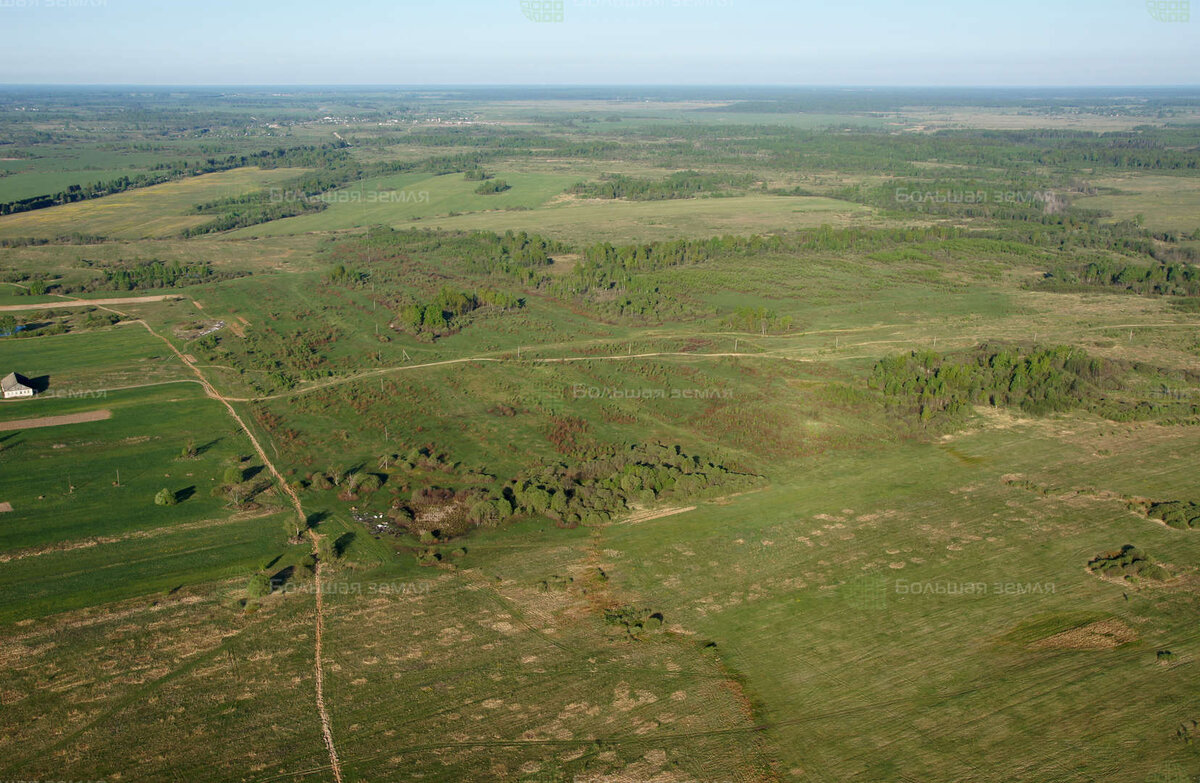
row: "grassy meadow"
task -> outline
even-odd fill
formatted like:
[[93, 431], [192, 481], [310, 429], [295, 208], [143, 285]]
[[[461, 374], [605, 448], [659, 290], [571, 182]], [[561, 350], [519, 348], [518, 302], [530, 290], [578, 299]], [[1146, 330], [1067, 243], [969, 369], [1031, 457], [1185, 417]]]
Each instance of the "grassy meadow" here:
[[279, 169], [263, 171], [248, 168], [199, 176], [93, 200], [66, 204], [38, 211], [3, 216], [0, 220], [0, 238], [34, 237], [51, 238], [74, 232], [82, 232], [119, 239], [135, 239], [168, 237], [205, 222], [210, 218], [191, 212], [195, 205], [264, 188], [294, 177], [299, 170]]
[[[1151, 516], [1156, 503], [1200, 504], [1200, 342], [1194, 214], [1197, 132], [1137, 102], [1022, 106], [796, 94], [792, 110], [735, 96], [500, 97], [368, 91], [173, 97], [156, 130], [105, 124], [111, 95], [80, 98], [78, 122], [54, 144], [20, 118], [0, 119], [33, 153], [1, 164], [0, 202], [170, 162], [310, 144], [315, 167], [241, 168], [0, 217], [0, 306], [166, 295], [166, 301], [2, 311], [25, 329], [0, 341], [0, 376], [20, 372], [40, 394], [0, 406], [0, 780], [383, 781], [558, 783], [725, 783], [1185, 781], [1200, 774], [1196, 665], [1200, 657], [1200, 531]], [[918, 190], [1068, 192], [1063, 205], [942, 202], [917, 209], [889, 197], [901, 185]], [[328, 207], [282, 219], [261, 206], [267, 189], [312, 190]], [[630, 190], [615, 198], [581, 198], [572, 187], [623, 174]], [[1130, 544], [1157, 570], [1101, 571]], [[236, 228], [184, 238], [217, 215]], [[497, 179], [512, 187], [489, 195], [476, 189]], [[212, 215], [195, 207], [227, 198]]]

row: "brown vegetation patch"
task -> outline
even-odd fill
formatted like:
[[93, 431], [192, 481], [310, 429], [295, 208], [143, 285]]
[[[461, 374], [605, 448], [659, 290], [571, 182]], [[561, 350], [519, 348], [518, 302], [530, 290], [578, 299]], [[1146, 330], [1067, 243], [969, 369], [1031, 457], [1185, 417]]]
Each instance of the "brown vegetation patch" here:
[[634, 524], [653, 520], [665, 517], [679, 514], [695, 510], [696, 505], [683, 507], [675, 507], [647, 510], [643, 510], [635, 509], [635, 513], [618, 522], [618, 524]]
[[44, 417], [6, 422], [0, 422], [0, 431], [21, 430], [99, 421], [111, 418], [111, 411], [106, 409], [91, 411], [58, 416]]
[[1094, 650], [1113, 649], [1137, 639], [1137, 633], [1119, 620], [1111, 619], [1096, 622], [1083, 626], [1058, 633], [1030, 644], [1030, 649], [1082, 650]]

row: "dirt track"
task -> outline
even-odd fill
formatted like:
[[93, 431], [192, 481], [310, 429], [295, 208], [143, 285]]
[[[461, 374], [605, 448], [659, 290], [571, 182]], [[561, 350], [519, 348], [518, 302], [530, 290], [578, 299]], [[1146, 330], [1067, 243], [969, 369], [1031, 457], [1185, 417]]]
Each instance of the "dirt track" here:
[[172, 299], [183, 299], [178, 295], [162, 295], [138, 297], [98, 299], [73, 299], [56, 302], [40, 303], [24, 305], [8, 305], [0, 306], [0, 312], [8, 311], [49, 310], [71, 307], [129, 304], [157, 302]]
[[109, 419], [112, 415], [110, 410], [104, 409], [73, 414], [0, 422], [0, 431], [7, 431], [39, 428], [105, 420]]

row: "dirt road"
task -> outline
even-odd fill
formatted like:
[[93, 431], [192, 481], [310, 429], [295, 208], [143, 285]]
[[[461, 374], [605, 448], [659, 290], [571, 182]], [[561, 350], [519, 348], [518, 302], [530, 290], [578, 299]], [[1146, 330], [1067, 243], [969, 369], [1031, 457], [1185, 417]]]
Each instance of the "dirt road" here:
[[151, 296], [119, 298], [95, 299], [72, 299], [55, 302], [0, 306], [0, 312], [8, 311], [48, 310], [72, 307], [147, 303], [184, 299], [180, 296], [171, 294]]
[[9, 431], [40, 428], [98, 421], [110, 419], [112, 415], [109, 409], [98, 410], [65, 415], [35, 418], [4, 422], [0, 422], [0, 431]]

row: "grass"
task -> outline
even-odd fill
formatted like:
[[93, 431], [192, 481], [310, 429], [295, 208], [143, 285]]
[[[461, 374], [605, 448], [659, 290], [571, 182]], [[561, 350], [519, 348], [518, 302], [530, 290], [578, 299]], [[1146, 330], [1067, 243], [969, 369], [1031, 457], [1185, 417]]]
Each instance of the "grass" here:
[[284, 547], [283, 516], [259, 516], [242, 520], [217, 519], [173, 529], [136, 531], [128, 537], [65, 551], [48, 551], [7, 562], [0, 577], [0, 622], [13, 622], [155, 594], [162, 594], [190, 585], [202, 584], [232, 577], [245, 580]]
[[229, 233], [233, 237], [260, 237], [316, 231], [329, 231], [384, 224], [406, 225], [415, 220], [425, 220], [455, 212], [479, 212], [537, 208], [551, 200], [578, 180], [578, 176], [561, 173], [528, 173], [489, 168], [488, 173], [509, 183], [511, 189], [500, 194], [484, 195], [474, 193], [479, 182], [466, 180], [462, 174], [450, 174], [433, 177], [417, 174], [366, 180], [328, 194], [329, 207], [318, 213], [280, 220], [261, 226], [253, 226]]
[[14, 371], [38, 382], [49, 395], [19, 404], [0, 404], [0, 420], [37, 417], [61, 403], [47, 399], [60, 395], [87, 395], [130, 386], [194, 379], [167, 347], [138, 324], [122, 324], [105, 330], [44, 337], [22, 337], [0, 341], [0, 358], [5, 374]]
[[870, 209], [846, 202], [816, 197], [782, 197], [751, 195], [734, 197], [687, 199], [655, 202], [601, 201], [565, 201], [528, 212], [474, 214], [428, 221], [433, 227], [450, 230], [524, 230], [574, 242], [589, 241], [640, 242], [689, 236], [765, 233], [778, 230], [818, 226], [823, 224], [846, 225], [870, 220]]
[[[906, 447], [812, 465], [806, 479], [718, 507], [606, 532], [602, 546], [614, 552], [616, 579], [704, 638], [714, 639], [759, 706], [783, 769], [803, 769], [805, 780], [986, 779], [1071, 780], [1075, 774], [1101, 776], [1113, 768], [1140, 780], [1169, 759], [1190, 768], [1196, 753], [1171, 737], [1176, 715], [1163, 713], [1163, 701], [1182, 675], [1154, 667], [1154, 648], [1193, 649], [1200, 640], [1191, 624], [1165, 607], [1174, 602], [1167, 593], [1139, 591], [1126, 602], [1118, 589], [1086, 575], [1082, 566], [1102, 541], [1134, 539], [1194, 563], [1198, 543], [1133, 517], [1112, 501], [1041, 499], [1006, 488], [999, 478], [1024, 463], [1047, 465], [1060, 450], [1094, 473], [1097, 459], [1059, 445], [1051, 428], [1028, 431], [980, 431], [957, 440], [957, 446], [983, 460], [969, 467], [928, 446]], [[1114, 649], [1033, 652], [1005, 636], [1030, 618], [1051, 618], [1039, 639], [1079, 624], [1078, 614], [1117, 619], [1138, 630], [1139, 642]], [[979, 594], [917, 594], [911, 584], [985, 586]], [[1154, 748], [1132, 759], [1119, 749], [1136, 736]], [[1144, 467], [1123, 474], [1143, 488], [1158, 472]], [[1195, 448], [1195, 434], [1178, 431], [1169, 438], [1179, 450]], [[1194, 478], [1174, 474], [1176, 491], [1199, 491]], [[1120, 709], [1106, 709], [1107, 695], [1122, 694]], [[1093, 717], [1084, 723], [1064, 718], [1085, 712]], [[1046, 738], [1033, 750], [1028, 741], [1033, 734]], [[1043, 587], [1019, 594], [1016, 585]]]
[[193, 205], [269, 187], [301, 174], [303, 169], [284, 169], [262, 170], [252, 167], [205, 175], [104, 197], [0, 218], [0, 237], [36, 237], [51, 238], [76, 232], [122, 239], [160, 238], [174, 235], [185, 229], [207, 222], [212, 217], [191, 213]]
[[[476, 185], [459, 174], [430, 177], [410, 175], [364, 181], [329, 195], [331, 206], [324, 211], [237, 230], [225, 236], [239, 238], [266, 237], [313, 232], [341, 231], [382, 224], [400, 228], [423, 227], [451, 230], [523, 230], [573, 242], [615, 241], [625, 242], [731, 233], [743, 234], [830, 224], [839, 225], [871, 219], [871, 211], [865, 207], [821, 197], [779, 197], [755, 195], [646, 202], [583, 200], [564, 195], [564, 191], [578, 181], [599, 176], [598, 170], [561, 171], [542, 165], [527, 173], [500, 168], [487, 170], [513, 187], [494, 196], [474, 193]], [[645, 176], [662, 176], [663, 172], [615, 164], [604, 171], [632, 171]], [[374, 193], [406, 193], [409, 200], [389, 202]]]
[[1138, 174], [1134, 175], [1095, 180], [1096, 186], [1114, 188], [1123, 192], [1119, 195], [1103, 195], [1079, 199], [1078, 204], [1083, 207], [1110, 211], [1115, 219], [1132, 219], [1138, 215], [1144, 215], [1146, 226], [1152, 230], [1190, 233], [1200, 229], [1200, 181], [1193, 178], [1178, 176], [1159, 176]]
[[[1192, 714], [1174, 698], [1187, 686], [1186, 666], [1160, 666], [1154, 650], [1168, 648], [1188, 661], [1200, 641], [1187, 617], [1188, 593], [1157, 589], [1131, 593], [1087, 575], [1082, 567], [1095, 548], [1126, 539], [1194, 563], [1200, 543], [1132, 515], [1111, 500], [1036, 495], [1001, 481], [1006, 472], [1046, 466], [1065, 456], [1080, 470], [1097, 470], [1094, 450], [1113, 436], [1142, 438], [1135, 429], [1075, 418], [1014, 429], [978, 428], [956, 439], [956, 448], [978, 460], [968, 464], [927, 443], [813, 460], [800, 476], [761, 492], [640, 524], [568, 532], [531, 524], [475, 536], [454, 570], [417, 568], [400, 562], [368, 568], [340, 566], [328, 578], [326, 643], [331, 662], [326, 693], [344, 766], [352, 780], [408, 774], [434, 780], [485, 780], [527, 774], [650, 774], [667, 769], [700, 781], [777, 769], [784, 780], [1005, 779], [1069, 780], [1113, 772], [1141, 780], [1169, 765], [1192, 768], [1197, 751], [1174, 738], [1174, 727]], [[34, 672], [65, 667], [96, 700], [61, 720], [73, 746], [107, 731], [115, 739], [87, 758], [54, 762], [67, 772], [170, 769], [196, 780], [220, 780], [248, 764], [263, 778], [321, 764], [303, 706], [309, 662], [302, 656], [312, 595], [301, 590], [265, 600], [254, 615], [240, 616], [225, 608], [238, 589], [222, 581], [208, 598], [185, 588], [187, 615], [175, 598], [123, 610], [160, 616], [142, 655], [156, 673], [147, 683], [87, 675], [131, 641], [104, 612], [71, 633], [71, 646], [92, 644], [93, 655], [69, 662], [55, 646], [25, 653], [43, 666], [26, 668], [8, 687], [18, 697], [47, 686]], [[1138, 640], [1115, 648], [1036, 650], [1030, 644], [1099, 619], [1135, 628]], [[641, 605], [664, 613], [666, 632], [630, 639], [603, 621], [603, 606]], [[1179, 453], [1171, 464], [1177, 489], [1200, 493], [1195, 477], [1184, 473], [1196, 434], [1176, 429], [1153, 447]], [[194, 748], [156, 758], [182, 726], [228, 747], [214, 767]], [[917, 594], [908, 584], [984, 584], [975, 595]], [[251, 728], [239, 717], [273, 699], [279, 703], [268, 725]], [[60, 621], [49, 618], [23, 630], [29, 646], [53, 631]], [[26, 752], [11, 767], [37, 771], [47, 764]], [[150, 694], [136, 722], [127, 720], [134, 694]], [[1131, 485], [1154, 477], [1157, 466], [1125, 472]], [[1057, 427], [1069, 427], [1079, 443], [1058, 443]], [[1135, 740], [1148, 751], [1132, 757], [1121, 749]], [[178, 657], [186, 638], [199, 664]], [[1005, 586], [1037, 584], [1049, 589], [1019, 593]], [[40, 707], [18, 699], [14, 718]], [[266, 675], [280, 669], [302, 674], [292, 681]], [[139, 743], [124, 739], [137, 725]], [[242, 709], [228, 710], [235, 693]]]
[[[4, 475], [0, 479], [0, 495], [16, 509], [5, 516], [0, 534], [0, 551], [52, 546], [65, 542], [112, 536], [229, 516], [224, 501], [212, 492], [221, 482], [226, 465], [234, 458], [251, 454], [248, 442], [234, 429], [223, 408], [205, 398], [197, 385], [188, 383], [108, 393], [98, 397], [44, 400], [26, 405], [5, 404], [4, 413], [8, 421], [19, 420], [10, 408], [19, 408], [22, 416], [59, 416], [83, 410], [107, 409], [113, 416], [103, 421], [3, 432]], [[178, 506], [156, 506], [154, 495], [165, 486], [183, 499]], [[201, 452], [196, 459], [178, 459], [189, 441]]]
[[[899, 417], [865, 381], [880, 356], [924, 348], [955, 349], [992, 341], [1080, 346], [1092, 355], [1195, 370], [1195, 318], [1154, 297], [1028, 290], [1054, 253], [1017, 253], [972, 239], [922, 243], [906, 255], [858, 250], [755, 253], [646, 273], [640, 281], [681, 307], [663, 320], [604, 317], [607, 298], [565, 301], [500, 274], [485, 276], [437, 237], [388, 259], [330, 239], [368, 225], [544, 232], [576, 245], [883, 222], [873, 211], [833, 199], [761, 195], [644, 203], [565, 199], [568, 185], [615, 170], [657, 177], [649, 157], [510, 161], [484, 166], [513, 189], [484, 197], [461, 175], [405, 175], [358, 182], [343, 192], [427, 191], [428, 200], [335, 203], [323, 212], [190, 241], [173, 238], [195, 202], [267, 186], [290, 172], [230, 172], [0, 221], [0, 236], [83, 231], [127, 238], [95, 245], [4, 248], [4, 271], [85, 275], [84, 260], [203, 260], [251, 275], [178, 292], [194, 301], [118, 307], [173, 342], [231, 403], [299, 496], [322, 546], [324, 699], [345, 780], [502, 781], [1012, 781], [1149, 780], [1200, 770], [1200, 751], [1176, 732], [1199, 718], [1192, 666], [1200, 655], [1195, 623], [1200, 537], [1146, 519], [1132, 500], [1200, 500], [1197, 427], [1103, 421], [1085, 413], [1036, 418], [986, 407], [946, 435]], [[262, 469], [244, 432], [171, 350], [139, 323], [89, 330], [79, 321], [63, 336], [0, 340], [0, 376], [13, 369], [49, 387], [42, 398], [0, 405], [0, 422], [109, 408], [108, 420], [0, 434], [0, 560], [0, 779], [328, 780], [331, 772], [314, 700], [315, 585], [309, 540], [288, 541], [289, 506], [273, 488], [239, 511], [214, 492], [230, 464]], [[588, 443], [662, 442], [762, 477], [746, 495], [672, 502], [669, 514], [566, 530], [539, 516], [445, 540], [379, 534], [352, 515], [389, 512], [421, 487], [502, 489], [513, 478], [576, 459], [555, 437], [566, 422]], [[443, 285], [463, 292], [491, 286], [525, 298], [523, 309], [474, 311], [459, 332], [430, 340], [391, 328], [402, 303], [430, 300]], [[563, 102], [554, 112], [630, 113], [623, 122], [591, 124], [585, 138], [663, 122], [851, 124], [850, 115], [772, 117], [692, 111], [701, 106]], [[1138, 194], [1103, 197], [1159, 226], [1187, 230], [1189, 180], [1138, 176], [1109, 183]], [[1134, 543], [1177, 575], [1164, 584], [1113, 583], [1086, 572], [1088, 560]], [[870, 117], [884, 123], [1046, 126], [1046, 118], [971, 107]], [[383, 485], [352, 498], [302, 480], [332, 466], [377, 473]], [[794, 320], [786, 334], [734, 331], [724, 320], [739, 309], [761, 307]], [[411, 147], [389, 128], [382, 144], [351, 147], [363, 159], [419, 158], [461, 149]], [[572, 394], [577, 389], [721, 390], [720, 398]], [[545, 106], [516, 102], [480, 108], [486, 118], [536, 123]], [[213, 345], [182, 341], [178, 330], [197, 321], [225, 321]], [[361, 284], [330, 282], [325, 270], [336, 262], [368, 275]], [[873, 174], [790, 172], [829, 187]], [[254, 597], [247, 589], [251, 574], [271, 575], [285, 589]], [[408, 468], [392, 457], [420, 447], [441, 456]], [[331, 126], [299, 123], [288, 130], [318, 143]], [[577, 252], [560, 254], [551, 275], [569, 275]], [[661, 627], [623, 625], [619, 619], [659, 614]], [[175, 507], [152, 502], [162, 487], [181, 493]], [[1115, 397], [1146, 398], [1145, 376]], [[291, 386], [272, 375], [310, 369]], [[468, 357], [492, 358], [428, 368], [420, 365]]]

